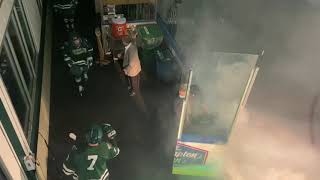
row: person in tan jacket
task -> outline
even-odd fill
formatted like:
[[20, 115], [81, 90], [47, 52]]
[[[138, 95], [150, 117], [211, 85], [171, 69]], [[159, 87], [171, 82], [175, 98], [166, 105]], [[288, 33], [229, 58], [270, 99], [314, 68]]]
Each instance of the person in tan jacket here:
[[122, 41], [125, 47], [125, 51], [123, 61], [123, 70], [128, 80], [128, 87], [130, 96], [133, 96], [139, 93], [140, 93], [140, 76], [141, 68], [140, 61], [137, 48], [134, 42], [132, 42], [132, 39], [128, 37], [123, 37]]

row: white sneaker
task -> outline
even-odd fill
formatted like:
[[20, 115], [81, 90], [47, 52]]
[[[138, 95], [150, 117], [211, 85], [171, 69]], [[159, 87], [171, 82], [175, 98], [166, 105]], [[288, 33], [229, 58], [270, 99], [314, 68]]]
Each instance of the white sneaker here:
[[129, 97], [130, 95], [131, 97], [136, 95], [137, 94], [133, 91], [130, 91], [129, 93]]
[[84, 77], [84, 79], [87, 81], [88, 80], [88, 76], [85, 72]]
[[80, 83], [82, 79], [81, 77], [76, 77], [75, 80], [76, 83]]
[[79, 85], [79, 91], [81, 94], [84, 90], [84, 87], [81, 85]]

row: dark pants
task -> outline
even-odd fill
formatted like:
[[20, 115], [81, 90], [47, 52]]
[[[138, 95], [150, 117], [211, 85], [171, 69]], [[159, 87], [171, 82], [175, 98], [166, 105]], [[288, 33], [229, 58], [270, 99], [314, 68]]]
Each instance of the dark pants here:
[[139, 74], [133, 77], [127, 76], [128, 86], [130, 88], [129, 91], [132, 92], [133, 92], [137, 95], [133, 96], [134, 101], [142, 112], [146, 114], [147, 112], [146, 106], [144, 102], [144, 100], [141, 94], [140, 89], [140, 72]]
[[140, 72], [139, 74], [133, 77], [127, 76], [129, 86], [131, 90], [132, 91], [138, 94], [140, 94]]
[[84, 81], [85, 83], [88, 79], [87, 72], [88, 74], [89, 67], [84, 65], [85, 66], [81, 66], [73, 65], [72, 67], [71, 65], [70, 72], [74, 78], [76, 83], [79, 85], [85, 86], [84, 85]]

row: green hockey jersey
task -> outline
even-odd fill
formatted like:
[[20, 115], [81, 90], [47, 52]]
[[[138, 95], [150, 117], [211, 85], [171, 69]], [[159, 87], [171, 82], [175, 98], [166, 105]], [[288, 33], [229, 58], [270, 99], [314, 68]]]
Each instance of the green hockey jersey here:
[[64, 60], [70, 68], [71, 74], [75, 76], [81, 76], [83, 72], [85, 72], [89, 70], [89, 69], [93, 64], [93, 56], [92, 58], [93, 49], [86, 39], [82, 39], [80, 47], [77, 47], [73, 45], [72, 41], [66, 42], [62, 48], [64, 55]]
[[60, 14], [64, 17], [74, 18], [73, 17], [75, 16], [76, 10], [78, 4], [78, 0], [55, 0], [53, 7], [55, 12]]
[[70, 154], [68, 156], [63, 164], [63, 171], [66, 175], [71, 176], [76, 180], [107, 180], [109, 176], [109, 173], [107, 165], [107, 161], [114, 158], [118, 155], [120, 151], [118, 147], [113, 146], [109, 143], [103, 142], [96, 146], [92, 146], [74, 147]]
[[87, 65], [91, 63], [92, 63], [93, 57], [92, 59], [93, 49], [92, 47], [86, 39], [83, 39], [82, 38], [80, 47], [77, 47], [73, 45], [72, 41], [65, 42], [64, 46], [62, 46], [62, 48], [64, 55], [64, 61], [69, 64], [72, 65]]

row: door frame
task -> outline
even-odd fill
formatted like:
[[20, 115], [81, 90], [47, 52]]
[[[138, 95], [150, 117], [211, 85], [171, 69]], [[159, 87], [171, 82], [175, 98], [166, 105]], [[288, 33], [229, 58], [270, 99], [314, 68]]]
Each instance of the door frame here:
[[19, 141], [22, 147], [24, 152], [26, 155], [30, 153], [31, 151], [31, 150], [27, 141], [26, 136], [21, 125], [17, 115], [15, 111], [15, 109], [12, 103], [9, 95], [6, 89], [5, 85], [1, 76], [0, 77], [0, 100], [1, 100], [7, 114], [16, 134]]
[[[30, 113], [32, 110], [32, 103], [30, 95], [26, 84], [21, 70], [18, 62], [17, 57], [14, 51], [14, 49], [9, 36], [7, 32], [4, 44], [4, 49], [8, 54], [9, 58], [9, 62], [11, 65], [13, 69], [13, 73], [18, 82], [19, 90], [21, 93], [23, 97], [23, 99], [27, 106], [27, 112], [24, 118], [28, 118], [27, 119], [26, 125], [24, 129], [25, 131], [29, 130], [27, 129], [29, 121]], [[2, 81], [4, 89], [5, 93], [6, 92], [14, 111], [14, 106], [13, 106], [9, 95], [6, 90], [4, 82]], [[14, 113], [16, 114], [15, 110]]]
[[[27, 177], [23, 168], [16, 153], [15, 152], [13, 147], [8, 136], [7, 135], [6, 131], [0, 120], [0, 136], [4, 137], [5, 138], [1, 138], [1, 143], [4, 143], [7, 148], [6, 151], [0, 151], [0, 166], [3, 171], [4, 174], [8, 180], [13, 180], [17, 172], [22, 176], [19, 177], [24, 177], [22, 178], [27, 179]], [[12, 160], [10, 160], [10, 163], [6, 162], [1, 158], [4, 156], [6, 157], [11, 156]], [[17, 168], [18, 166], [18, 170]]]

